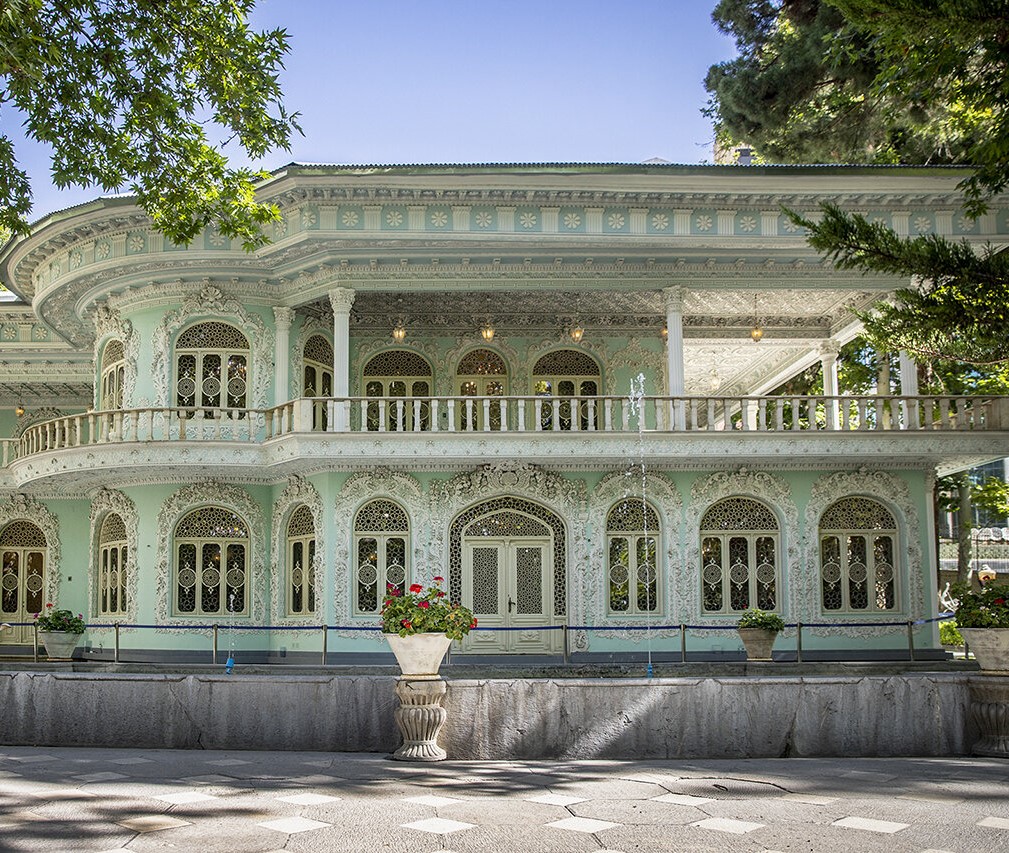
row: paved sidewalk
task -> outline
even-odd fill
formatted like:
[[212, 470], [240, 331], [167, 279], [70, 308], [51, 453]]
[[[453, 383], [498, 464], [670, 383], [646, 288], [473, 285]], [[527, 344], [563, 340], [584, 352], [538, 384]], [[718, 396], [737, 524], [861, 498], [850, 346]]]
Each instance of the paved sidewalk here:
[[582, 851], [801, 851], [805, 853], [855, 851], [984, 853], [1009, 850], [1009, 762], [991, 759], [811, 759], [696, 761], [449, 762], [424, 765], [395, 762], [382, 755], [291, 752], [235, 752], [0, 747], [0, 851], [256, 851], [355, 851], [409, 851], [413, 853], [496, 851], [523, 853]]

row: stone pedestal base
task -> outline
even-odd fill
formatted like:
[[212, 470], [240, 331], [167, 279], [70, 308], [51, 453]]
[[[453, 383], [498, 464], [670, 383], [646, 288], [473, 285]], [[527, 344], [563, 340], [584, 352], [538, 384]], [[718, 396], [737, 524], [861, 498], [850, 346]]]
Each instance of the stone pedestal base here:
[[437, 739], [448, 714], [440, 704], [447, 690], [446, 682], [440, 678], [433, 680], [417, 680], [402, 677], [396, 684], [395, 691], [401, 706], [395, 711], [395, 718], [404, 740], [403, 744], [393, 755], [393, 759], [415, 761], [441, 761], [447, 757], [446, 751], [438, 746]]
[[972, 747], [972, 754], [979, 756], [1005, 758], [1009, 758], [1009, 678], [984, 677], [971, 680], [970, 687], [971, 702], [970, 707], [971, 716], [979, 729], [981, 737]]

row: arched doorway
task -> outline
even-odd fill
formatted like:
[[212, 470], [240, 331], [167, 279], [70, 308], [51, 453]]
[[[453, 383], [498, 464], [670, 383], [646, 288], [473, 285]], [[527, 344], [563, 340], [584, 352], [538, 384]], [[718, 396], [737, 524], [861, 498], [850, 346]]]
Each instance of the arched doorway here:
[[[31, 622], [35, 613], [43, 611], [45, 604], [45, 579], [47, 544], [45, 536], [40, 528], [27, 520], [19, 519], [8, 524], [0, 533], [0, 559], [2, 566], [0, 573], [0, 621], [11, 623]], [[12, 635], [7, 635], [4, 640], [15, 643], [28, 643], [32, 641], [33, 629], [30, 625], [25, 627], [14, 627]]]
[[497, 654], [554, 654], [562, 649], [562, 632], [555, 627], [564, 623], [566, 611], [566, 560], [564, 523], [553, 512], [531, 501], [512, 497], [501, 497], [480, 504], [460, 514], [452, 524], [450, 534], [450, 585], [454, 598], [472, 609], [482, 628], [490, 630], [472, 632], [463, 643], [462, 652]]

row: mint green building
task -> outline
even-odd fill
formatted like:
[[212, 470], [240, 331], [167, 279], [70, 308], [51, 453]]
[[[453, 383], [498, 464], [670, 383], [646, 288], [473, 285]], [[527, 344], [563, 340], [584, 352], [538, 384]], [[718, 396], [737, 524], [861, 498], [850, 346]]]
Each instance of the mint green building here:
[[[911, 359], [876, 396], [838, 397], [835, 354], [861, 328], [854, 312], [891, 293], [901, 281], [837, 271], [811, 251], [781, 205], [812, 214], [827, 199], [909, 234], [936, 233], [977, 242], [1006, 242], [1009, 210], [1001, 205], [974, 222], [960, 212], [956, 170], [915, 168], [592, 165], [357, 167], [291, 165], [264, 181], [258, 193], [283, 211], [267, 246], [251, 254], [212, 229], [184, 248], [167, 243], [129, 198], [104, 199], [53, 214], [0, 251], [0, 278], [12, 297], [0, 305], [0, 556], [0, 620], [24, 624], [49, 601], [84, 613], [90, 628], [77, 655], [110, 658], [117, 633], [124, 658], [207, 657], [215, 631], [249, 655], [317, 659], [324, 641], [332, 659], [385, 649], [375, 627], [384, 590], [443, 575], [452, 596], [475, 609], [483, 629], [471, 633], [459, 654], [640, 654], [645, 647], [678, 653], [683, 624], [691, 651], [737, 651], [732, 627], [742, 610], [758, 606], [803, 624], [807, 652], [870, 655], [906, 646], [908, 620], [918, 649], [934, 648], [937, 574], [932, 498], [934, 476], [1007, 455], [1009, 404], [1005, 398], [924, 398]], [[827, 394], [813, 398], [767, 396], [784, 380], [819, 363]], [[4, 654], [30, 651], [33, 629], [26, 624], [0, 636]]]

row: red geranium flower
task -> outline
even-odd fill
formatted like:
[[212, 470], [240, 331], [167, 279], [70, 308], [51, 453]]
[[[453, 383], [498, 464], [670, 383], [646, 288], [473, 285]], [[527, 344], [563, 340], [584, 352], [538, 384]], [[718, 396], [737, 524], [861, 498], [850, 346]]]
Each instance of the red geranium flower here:
[[477, 627], [478, 621], [475, 617], [470, 624], [470, 628], [472, 629]]
[[996, 598], [998, 599], [994, 599], [994, 604], [999, 605], [1004, 605], [1005, 603], [1005, 599], [1003, 598]]
[[445, 597], [446, 593], [442, 591], [439, 590], [436, 595], [439, 598]]
[[418, 606], [424, 609], [428, 609], [430, 605], [428, 601], [419, 601]]
[[414, 583], [409, 587], [409, 591], [416, 594], [422, 592], [422, 585]]
[[408, 620], [402, 620], [401, 623], [404, 628], [408, 629], [408, 630], [413, 628], [412, 623]]
[[46, 606], [48, 608], [53, 608], [55, 604], [51, 603], [47, 603]]
[[444, 581], [444, 578], [440, 576], [435, 576], [433, 579], [434, 582], [439, 583]]

